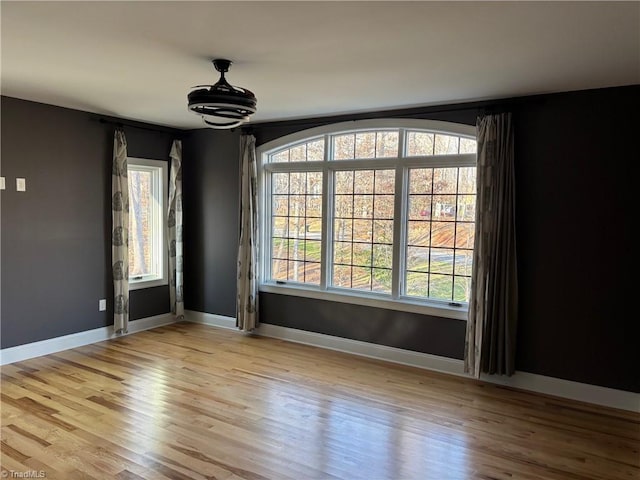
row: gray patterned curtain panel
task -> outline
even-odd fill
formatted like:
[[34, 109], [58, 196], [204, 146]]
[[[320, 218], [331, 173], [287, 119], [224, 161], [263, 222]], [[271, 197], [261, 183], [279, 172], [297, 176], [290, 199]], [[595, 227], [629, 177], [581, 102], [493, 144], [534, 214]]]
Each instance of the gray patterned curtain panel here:
[[129, 239], [129, 199], [127, 161], [127, 145], [124, 132], [119, 129], [115, 131], [114, 142], [112, 176], [112, 268], [114, 287], [114, 329], [117, 334], [127, 333], [129, 318], [129, 274], [128, 263], [129, 251], [128, 247]]
[[237, 302], [237, 327], [243, 331], [250, 331], [256, 328], [258, 323], [258, 290], [257, 267], [258, 250], [257, 239], [257, 170], [255, 146], [255, 137], [251, 135], [242, 135], [240, 140], [241, 180], [241, 202], [240, 221], [241, 229], [238, 253]]
[[514, 137], [511, 113], [496, 114], [478, 118], [477, 196], [476, 227], [471, 293], [465, 345], [465, 371], [479, 377], [481, 373], [511, 375], [515, 372], [515, 351], [518, 299], [515, 223]]
[[182, 236], [183, 224], [182, 195], [182, 145], [180, 140], [174, 140], [170, 155], [171, 161], [169, 191], [168, 222], [167, 220], [168, 230], [170, 295], [171, 308], [177, 319], [184, 316], [183, 283], [183, 240]]

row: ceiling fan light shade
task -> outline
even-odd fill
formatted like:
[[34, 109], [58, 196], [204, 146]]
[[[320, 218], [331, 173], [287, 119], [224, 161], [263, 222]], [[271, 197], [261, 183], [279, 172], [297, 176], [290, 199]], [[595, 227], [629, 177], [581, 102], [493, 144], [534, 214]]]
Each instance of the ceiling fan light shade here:
[[257, 102], [255, 95], [247, 89], [230, 85], [226, 80], [224, 74], [228, 71], [231, 61], [222, 59], [217, 59], [213, 61], [215, 67], [221, 74], [220, 78], [216, 84], [209, 86], [205, 85], [196, 87], [188, 94], [188, 109], [202, 117], [204, 123], [211, 128], [222, 129], [229, 129], [234, 128], [248, 121], [251, 115], [256, 112]]

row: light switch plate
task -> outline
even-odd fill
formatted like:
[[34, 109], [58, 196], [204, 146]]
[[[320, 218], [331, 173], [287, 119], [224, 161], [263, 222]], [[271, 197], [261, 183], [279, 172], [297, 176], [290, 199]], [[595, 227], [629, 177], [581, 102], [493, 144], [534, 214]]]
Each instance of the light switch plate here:
[[21, 192], [27, 191], [26, 190], [26, 180], [23, 178], [16, 178], [16, 191]]
[[5, 178], [6, 177], [2, 177], [4, 176], [0, 177], [0, 190], [4, 190], [6, 189]]
[[106, 309], [106, 299], [100, 299], [99, 302], [99, 311], [105, 311]]

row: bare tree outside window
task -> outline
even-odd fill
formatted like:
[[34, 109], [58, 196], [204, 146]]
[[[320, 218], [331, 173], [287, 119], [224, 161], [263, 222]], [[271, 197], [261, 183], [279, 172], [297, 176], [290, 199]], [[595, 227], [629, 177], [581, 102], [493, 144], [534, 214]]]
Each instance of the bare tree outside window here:
[[367, 170], [339, 171], [335, 173], [334, 201], [334, 253], [332, 282], [334, 286], [387, 293], [391, 293], [395, 178], [395, 170]]
[[406, 260], [406, 292], [408, 296], [424, 297], [457, 302], [468, 302], [470, 291], [471, 264], [473, 256], [475, 208], [475, 168], [471, 167], [455, 168], [425, 168], [411, 169], [409, 173], [409, 212], [407, 222], [408, 238]]
[[[322, 172], [287, 172], [271, 174], [271, 216], [272, 220], [271, 237], [272, 254], [271, 259], [271, 275], [274, 280], [317, 285], [320, 284], [322, 207]], [[314, 158], [324, 157], [316, 141], [311, 143], [292, 148], [278, 154], [283, 159], [285, 153], [296, 161], [307, 161], [309, 154]]]
[[151, 223], [152, 216], [151, 209], [152, 205], [151, 196], [151, 173], [137, 170], [130, 170], [128, 176], [130, 205], [129, 228], [129, 272], [132, 277], [147, 275], [152, 271], [151, 262], [152, 248], [151, 234], [152, 236]]
[[140, 288], [166, 284], [168, 280], [167, 252], [165, 238], [166, 213], [165, 208], [168, 195], [168, 188], [167, 163], [163, 161], [134, 158], [128, 158], [129, 212], [129, 280], [130, 288]]

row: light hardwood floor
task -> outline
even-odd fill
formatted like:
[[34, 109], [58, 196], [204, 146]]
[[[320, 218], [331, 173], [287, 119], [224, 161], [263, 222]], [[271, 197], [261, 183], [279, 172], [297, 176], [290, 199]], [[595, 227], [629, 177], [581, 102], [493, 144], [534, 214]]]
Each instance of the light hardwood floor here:
[[267, 338], [254, 337], [202, 325], [181, 323], [2, 367], [2, 429], [1, 458], [3, 478], [16, 478], [26, 472], [49, 479], [275, 479], [393, 479], [640, 479], [640, 415], [507, 389], [502, 387]]

